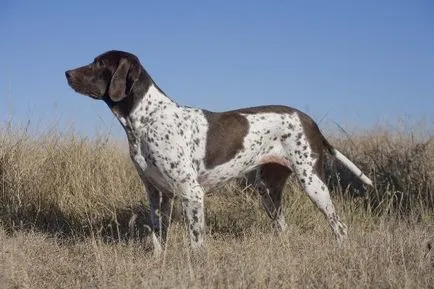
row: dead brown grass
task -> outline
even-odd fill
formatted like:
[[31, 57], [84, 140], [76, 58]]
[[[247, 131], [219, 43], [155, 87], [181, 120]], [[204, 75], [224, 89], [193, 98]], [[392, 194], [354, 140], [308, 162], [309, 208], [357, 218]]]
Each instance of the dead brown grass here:
[[179, 208], [175, 207], [175, 219], [169, 233], [168, 247], [161, 259], [153, 258], [146, 236], [147, 210], [143, 189], [125, 150], [101, 137], [88, 139], [69, 133], [63, 135], [55, 130], [43, 134], [31, 135], [24, 130], [9, 127], [0, 131], [0, 287], [5, 288], [434, 288], [434, 229], [434, 145], [429, 136], [417, 141], [408, 134], [376, 131], [347, 140], [337, 139], [331, 142], [375, 179], [376, 189], [366, 191], [344, 169], [331, 161], [327, 168], [334, 200], [342, 217], [349, 226], [349, 240], [341, 247], [337, 247], [323, 217], [306, 196], [301, 192], [293, 179], [288, 183], [285, 196], [288, 231], [279, 238], [271, 234], [269, 222], [259, 203], [257, 196], [249, 190], [243, 190], [233, 184], [211, 193], [207, 199], [207, 249], [199, 255], [190, 251]]

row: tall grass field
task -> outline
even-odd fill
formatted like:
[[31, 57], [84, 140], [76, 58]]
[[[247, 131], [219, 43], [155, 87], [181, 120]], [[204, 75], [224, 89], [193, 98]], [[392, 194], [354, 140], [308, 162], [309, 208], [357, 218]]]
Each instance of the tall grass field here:
[[177, 200], [173, 205], [172, 222], [165, 251], [159, 258], [153, 256], [149, 233], [148, 206], [144, 189], [130, 160], [126, 146], [115, 142], [112, 137], [105, 136], [86, 138], [73, 133], [62, 133], [55, 129], [40, 133], [30, 133], [25, 129], [8, 126], [0, 128], [0, 288], [434, 288], [434, 168], [434, 137], [422, 128], [417, 133], [378, 129], [350, 136], [329, 137], [330, 142], [359, 166], [374, 182], [374, 188], [365, 187], [338, 163], [330, 158], [326, 165], [328, 184], [339, 215], [348, 226], [348, 239], [342, 246], [338, 246], [322, 214], [301, 190], [296, 179], [290, 177], [285, 188], [285, 212], [288, 228], [281, 236], [274, 235], [270, 221], [262, 208], [257, 193], [241, 179], [209, 193], [206, 199], [206, 219], [207, 223], [206, 248], [198, 254], [191, 251], [181, 211]]

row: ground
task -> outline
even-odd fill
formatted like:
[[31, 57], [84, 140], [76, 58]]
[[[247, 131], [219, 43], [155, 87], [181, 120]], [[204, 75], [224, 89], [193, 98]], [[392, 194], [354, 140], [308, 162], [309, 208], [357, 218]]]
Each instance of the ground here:
[[160, 258], [154, 258], [147, 236], [148, 212], [143, 189], [125, 150], [102, 137], [92, 140], [76, 136], [50, 132], [39, 136], [33, 136], [11, 129], [2, 131], [0, 138], [0, 288], [434, 288], [434, 223], [433, 196], [434, 164], [429, 161], [434, 155], [433, 145], [425, 141], [416, 142], [411, 137], [370, 134], [365, 138], [352, 139], [350, 143], [338, 139], [331, 141], [373, 178], [376, 188], [367, 190], [357, 184], [345, 189], [351, 178], [343, 171], [334, 179], [334, 165], [328, 168], [333, 200], [341, 217], [349, 227], [348, 239], [341, 247], [337, 244], [323, 216], [291, 177], [285, 188], [285, 214], [289, 229], [280, 236], [274, 235], [267, 217], [255, 192], [233, 183], [210, 194], [206, 199], [206, 216], [207, 222], [206, 249], [195, 254], [189, 247], [187, 234], [178, 204], [174, 205], [172, 225], [170, 229], [166, 249]]

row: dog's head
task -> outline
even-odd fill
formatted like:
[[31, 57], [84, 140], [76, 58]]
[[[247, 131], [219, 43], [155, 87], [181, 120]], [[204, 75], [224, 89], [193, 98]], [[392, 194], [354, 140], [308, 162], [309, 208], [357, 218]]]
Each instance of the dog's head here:
[[78, 68], [66, 71], [65, 74], [69, 85], [76, 91], [81, 94], [89, 96], [95, 99], [103, 99], [107, 101], [119, 102], [129, 95], [144, 70], [140, 63], [138, 58], [134, 55], [126, 52], [113, 50], [104, 53], [96, 57], [92, 63]]

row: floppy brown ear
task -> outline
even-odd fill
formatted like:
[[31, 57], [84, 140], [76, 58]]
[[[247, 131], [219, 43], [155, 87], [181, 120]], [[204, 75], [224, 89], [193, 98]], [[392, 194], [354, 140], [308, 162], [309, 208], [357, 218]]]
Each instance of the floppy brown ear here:
[[128, 59], [125, 58], [120, 60], [119, 64], [115, 72], [112, 77], [109, 89], [109, 96], [113, 102], [118, 102], [122, 100], [122, 99], [126, 97], [131, 89], [134, 82], [138, 80], [140, 73], [140, 67], [136, 64], [131, 64]]

